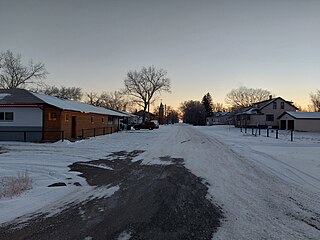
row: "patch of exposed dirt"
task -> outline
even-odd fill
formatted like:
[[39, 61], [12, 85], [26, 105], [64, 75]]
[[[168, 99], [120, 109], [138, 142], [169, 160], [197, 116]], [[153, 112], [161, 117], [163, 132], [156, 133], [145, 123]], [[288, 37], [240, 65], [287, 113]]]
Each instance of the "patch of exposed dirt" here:
[[119, 186], [119, 190], [107, 198], [97, 198], [71, 206], [59, 214], [47, 218], [39, 216], [20, 228], [13, 224], [0, 228], [0, 239], [86, 239], [117, 239], [125, 235], [131, 239], [211, 239], [213, 234], [219, 225], [222, 214], [220, 208], [216, 207], [207, 199], [208, 189], [201, 178], [194, 175], [184, 167], [182, 159], [165, 156], [159, 159], [173, 164], [156, 165], [143, 165], [141, 161], [131, 161], [144, 151], [127, 152], [123, 151], [111, 154], [105, 159], [87, 162], [77, 162], [69, 166], [71, 170], [81, 172], [81, 176], [85, 178], [90, 185], [97, 186]]

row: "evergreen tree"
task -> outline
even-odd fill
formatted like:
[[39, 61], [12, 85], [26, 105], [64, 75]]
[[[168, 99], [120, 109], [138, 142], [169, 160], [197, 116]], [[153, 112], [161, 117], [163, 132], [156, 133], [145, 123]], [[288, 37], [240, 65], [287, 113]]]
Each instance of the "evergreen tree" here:
[[213, 104], [212, 99], [212, 98], [209, 92], [205, 95], [204, 95], [201, 102], [205, 109], [206, 115], [206, 117], [208, 117], [212, 115]]

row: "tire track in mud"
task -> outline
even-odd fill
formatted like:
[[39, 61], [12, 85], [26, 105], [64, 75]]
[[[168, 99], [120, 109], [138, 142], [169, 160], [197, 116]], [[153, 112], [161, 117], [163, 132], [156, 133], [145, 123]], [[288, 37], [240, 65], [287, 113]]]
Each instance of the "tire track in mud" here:
[[25, 223], [20, 227], [14, 224], [0, 228], [0, 239], [92, 239], [120, 239], [125, 236], [129, 239], [210, 239], [219, 226], [222, 215], [221, 209], [213, 204], [208, 198], [208, 187], [203, 183], [203, 179], [192, 174], [183, 164], [183, 159], [166, 156], [159, 158], [166, 164], [160, 165], [143, 165], [142, 160], [134, 161], [132, 160], [144, 151], [137, 150], [130, 152], [117, 152], [110, 155], [105, 159], [83, 162], [77, 162], [69, 166], [71, 170], [81, 172], [81, 176], [85, 178], [89, 184], [98, 188], [119, 186], [119, 190], [109, 197], [91, 198], [86, 201], [71, 205], [62, 212], [50, 217], [40, 216]]

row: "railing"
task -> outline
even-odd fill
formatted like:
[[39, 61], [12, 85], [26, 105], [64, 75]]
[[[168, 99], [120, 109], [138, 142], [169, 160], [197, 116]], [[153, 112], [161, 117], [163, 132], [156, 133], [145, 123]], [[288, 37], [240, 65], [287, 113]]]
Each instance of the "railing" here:
[[[270, 133], [274, 133], [275, 138], [278, 139], [279, 139], [279, 129], [259, 128], [261, 127], [256, 128], [254, 127], [240, 127], [240, 131], [246, 133], [249, 131], [250, 131], [251, 128], [251, 134], [256, 136], [259, 135], [263, 134], [264, 135], [267, 137], [270, 137]], [[290, 140], [293, 141], [294, 139], [294, 130], [287, 130], [286, 132], [290, 131]], [[260, 133], [264, 131], [265, 129], [265, 133], [266, 134]], [[283, 136], [287, 136], [287, 134], [283, 134]], [[285, 131], [284, 129], [283, 131]]]
[[89, 137], [95, 137], [99, 135], [104, 135], [113, 133], [114, 127], [101, 127], [97, 128], [93, 128], [81, 129], [81, 133], [80, 137], [82, 138]]
[[[9, 134], [17, 133], [21, 133], [21, 135], [17, 134], [19, 135], [15, 136], [11, 135], [11, 139], [9, 140], [22, 141], [27, 142], [29, 138], [32, 142], [40, 142], [45, 140], [43, 136], [44, 136], [45, 133], [56, 133], [60, 134], [58, 135], [59, 137], [55, 139], [55, 141], [60, 140], [63, 142], [64, 140], [64, 131], [51, 131], [31, 130], [29, 131], [0, 131], [0, 135], [2, 133], [11, 133]], [[34, 135], [31, 137], [29, 133], [39, 133], [39, 135]], [[1, 140], [1, 136], [0, 138]]]
[[[7, 130], [9, 131], [0, 131], [0, 141], [10, 141], [37, 142], [52, 141], [52, 142], [61, 140], [63, 142], [65, 138], [65, 131], [55, 131], [27, 130], [26, 131], [20, 130], [21, 131], [15, 130], [11, 131]], [[93, 128], [81, 129], [76, 132], [75, 140], [76, 139], [81, 139], [89, 137], [95, 137], [100, 135], [104, 135], [113, 133], [116, 128], [114, 127], [101, 127], [97, 128]], [[3, 133], [6, 133], [11, 135], [3, 136]]]

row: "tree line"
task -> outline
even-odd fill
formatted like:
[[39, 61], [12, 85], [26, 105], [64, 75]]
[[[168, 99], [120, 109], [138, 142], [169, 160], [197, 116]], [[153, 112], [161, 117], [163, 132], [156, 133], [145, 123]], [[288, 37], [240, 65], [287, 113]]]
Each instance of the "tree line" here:
[[[23, 63], [20, 54], [14, 54], [12, 51], [8, 50], [0, 53], [0, 88], [4, 89], [17, 88], [25, 88], [35, 92], [39, 92], [61, 98], [79, 101], [85, 98], [85, 102], [94, 105], [124, 111], [132, 110], [136, 106], [141, 107], [146, 112], [150, 112], [150, 105], [154, 103], [158, 95], [162, 92], [170, 92], [171, 88], [171, 81], [167, 76], [167, 72], [163, 69], [158, 69], [153, 66], [147, 67], [143, 67], [139, 70], [132, 70], [128, 71], [124, 80], [124, 88], [113, 92], [106, 92], [98, 93], [94, 92], [84, 93], [81, 88], [77, 87], [55, 86], [50, 86], [43, 81], [49, 74], [45, 68], [45, 64], [40, 62], [36, 63], [31, 59], [27, 64]], [[230, 91], [226, 96], [225, 101], [228, 107], [224, 107], [223, 103], [214, 103], [210, 93], [205, 94], [201, 101], [195, 100], [186, 101], [180, 104], [180, 117], [184, 122], [199, 125], [205, 124], [205, 119], [216, 112], [235, 111], [240, 108], [251, 106], [253, 103], [266, 100], [272, 95], [270, 91], [258, 88], [239, 87]], [[307, 110], [314, 111], [320, 111], [320, 90], [316, 90], [314, 93], [310, 93], [310, 98], [311, 104]], [[167, 108], [171, 110], [166, 112], [165, 117], [167, 122], [170, 117], [175, 122], [179, 113], [171, 108]]]
[[[99, 94], [95, 92], [83, 93], [82, 89], [78, 87], [70, 87], [62, 86], [60, 87], [48, 85], [42, 81], [47, 78], [48, 73], [43, 62], [35, 63], [31, 59], [27, 65], [23, 63], [20, 54], [14, 54], [12, 51], [8, 50], [5, 52], [0, 53], [0, 89], [24, 88], [36, 92], [38, 92], [57, 97], [77, 101], [81, 101], [85, 96], [85, 102], [97, 106], [99, 106], [117, 110], [127, 111], [130, 106], [137, 105], [142, 107], [145, 112], [150, 110], [150, 106], [155, 100], [158, 93], [165, 92], [170, 92], [171, 87], [170, 80], [167, 76], [167, 72], [162, 69], [158, 69], [153, 66], [148, 67], [144, 67], [140, 70], [128, 71], [124, 83], [124, 88], [120, 90], [112, 92], [107, 92], [105, 91]], [[145, 120], [145, 116], [144, 114], [143, 120]]]

